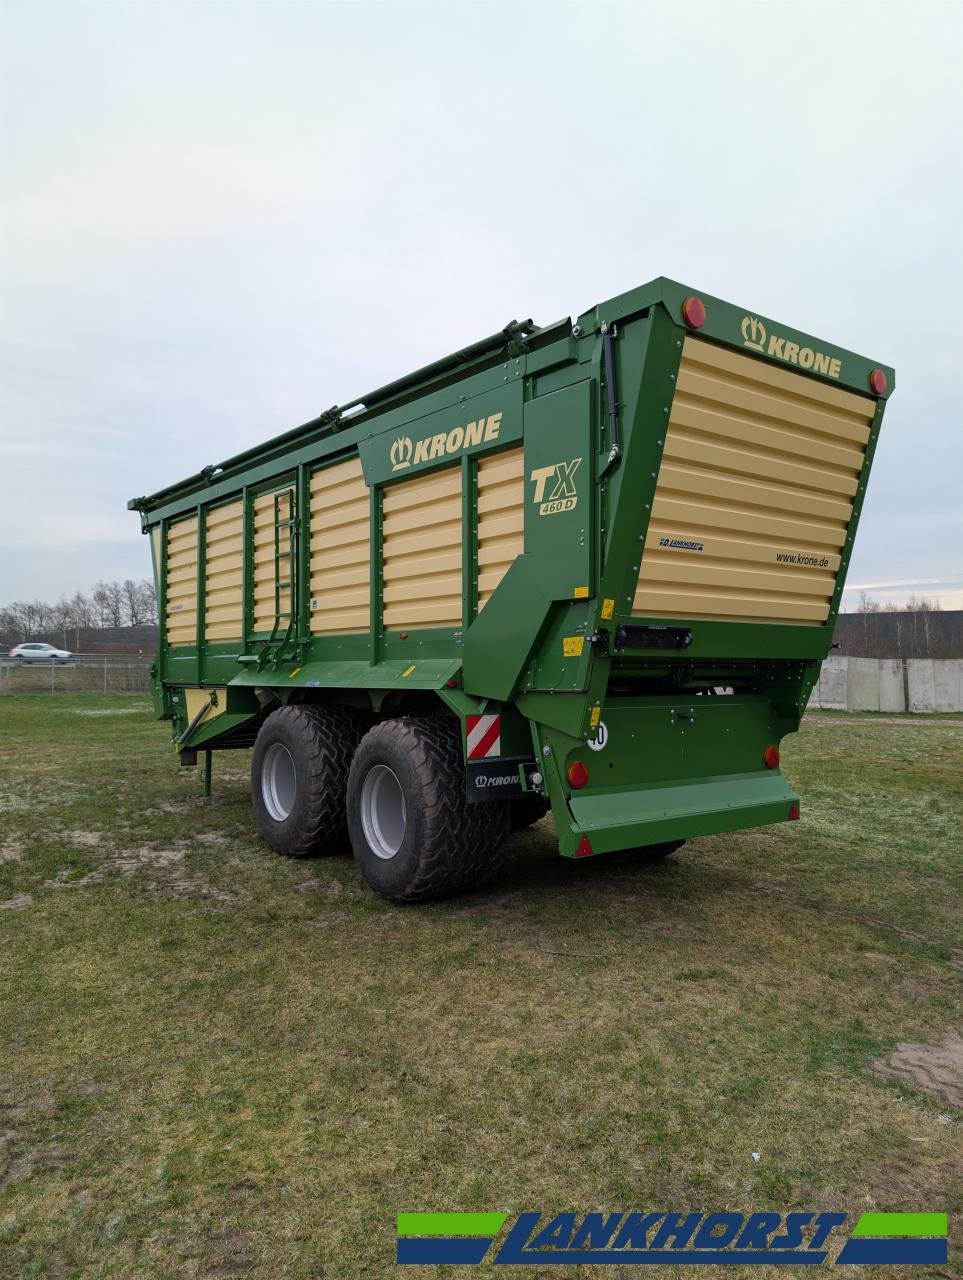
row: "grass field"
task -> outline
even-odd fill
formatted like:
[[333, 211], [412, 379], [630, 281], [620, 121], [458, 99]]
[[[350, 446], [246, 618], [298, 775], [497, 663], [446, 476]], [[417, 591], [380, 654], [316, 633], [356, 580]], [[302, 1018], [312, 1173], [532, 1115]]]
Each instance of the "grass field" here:
[[[937, 1047], [959, 1029], [963, 958], [959, 823], [963, 720], [817, 716], [783, 746], [784, 770], [803, 796], [802, 822], [696, 841], [654, 868], [615, 856], [572, 863], [556, 857], [549, 821], [514, 840], [510, 866], [490, 892], [445, 903], [398, 909], [371, 896], [348, 855], [298, 864], [275, 856], [256, 836], [248, 798], [247, 753], [215, 757], [215, 795], [205, 802], [197, 773], [180, 768], [142, 698], [23, 695], [0, 701], [0, 1276], [27, 1277], [377, 1277], [394, 1275], [394, 1214], [400, 1210], [940, 1209], [951, 1212], [951, 1264], [930, 1274], [960, 1275], [961, 1110], [928, 1090], [927, 1048], [915, 1052], [915, 1082], [885, 1071], [898, 1042]], [[526, 1268], [512, 1274], [560, 1276], [563, 1269]]]

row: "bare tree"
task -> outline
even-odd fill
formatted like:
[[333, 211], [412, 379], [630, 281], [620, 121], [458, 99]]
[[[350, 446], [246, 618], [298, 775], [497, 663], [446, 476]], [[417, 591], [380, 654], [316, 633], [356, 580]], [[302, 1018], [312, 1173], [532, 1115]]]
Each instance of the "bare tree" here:
[[7, 645], [12, 645], [21, 641], [24, 637], [20, 618], [14, 605], [9, 605], [0, 610], [0, 640]]
[[95, 612], [91, 600], [85, 593], [77, 591], [71, 599], [71, 609], [73, 617], [73, 625], [79, 629], [90, 629], [94, 626]]
[[25, 641], [36, 631], [40, 629], [44, 617], [45, 607], [38, 602], [16, 601], [6, 607], [5, 614], [9, 625], [17, 637], [19, 641]]
[[121, 627], [124, 623], [124, 594], [122, 584], [115, 582], [109, 582], [99, 581], [94, 588], [92, 596], [96, 619], [99, 627]]
[[143, 594], [141, 590], [141, 585], [129, 578], [123, 581], [121, 592], [127, 623], [132, 626], [139, 626], [143, 621], [142, 610]]
[[141, 607], [141, 623], [157, 625], [157, 597], [154, 582], [148, 578], [140, 581], [139, 588]]
[[58, 639], [62, 635], [64, 649], [68, 648], [68, 631], [73, 623], [73, 613], [71, 603], [62, 595], [59, 601], [51, 607], [51, 614], [52, 626], [57, 631]]

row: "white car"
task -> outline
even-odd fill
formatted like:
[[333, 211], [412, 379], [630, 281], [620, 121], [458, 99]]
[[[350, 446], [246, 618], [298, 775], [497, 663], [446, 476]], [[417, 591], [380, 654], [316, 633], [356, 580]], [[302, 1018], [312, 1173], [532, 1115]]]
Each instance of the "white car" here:
[[40, 642], [28, 642], [14, 647], [10, 650], [9, 658], [18, 662], [39, 662], [63, 664], [72, 660], [73, 656], [69, 651], [58, 649], [49, 644]]

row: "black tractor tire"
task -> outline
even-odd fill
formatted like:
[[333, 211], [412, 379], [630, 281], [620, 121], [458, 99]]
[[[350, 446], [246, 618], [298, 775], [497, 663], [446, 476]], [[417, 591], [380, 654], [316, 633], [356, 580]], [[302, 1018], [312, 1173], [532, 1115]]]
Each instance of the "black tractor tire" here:
[[468, 803], [460, 726], [455, 719], [412, 717], [382, 721], [365, 735], [352, 760], [348, 782], [347, 805], [351, 843], [363, 877], [380, 896], [393, 901], [409, 903], [442, 898], [484, 885], [499, 871], [509, 823], [507, 803]]
[[346, 790], [351, 759], [371, 720], [353, 707], [290, 705], [274, 711], [262, 724], [254, 746], [251, 775], [252, 800], [260, 832], [271, 847], [285, 856], [301, 858], [345, 848], [348, 842], [346, 814]]
[[622, 851], [616, 856], [625, 857], [631, 857], [638, 862], [651, 863], [664, 860], [672, 854], [687, 842], [683, 839], [633, 848]]
[[510, 830], [519, 831], [527, 828], [539, 821], [549, 812], [551, 807], [550, 802], [547, 798], [531, 792], [509, 802]]

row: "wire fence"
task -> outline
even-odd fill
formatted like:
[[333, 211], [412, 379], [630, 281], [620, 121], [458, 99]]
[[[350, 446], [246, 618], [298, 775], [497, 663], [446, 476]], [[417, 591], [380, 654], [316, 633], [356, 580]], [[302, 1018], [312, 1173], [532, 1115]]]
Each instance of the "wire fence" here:
[[66, 660], [40, 660], [20, 661], [0, 655], [0, 694], [93, 692], [108, 693], [148, 693], [150, 689], [150, 670], [154, 656], [138, 655], [73, 654]]

